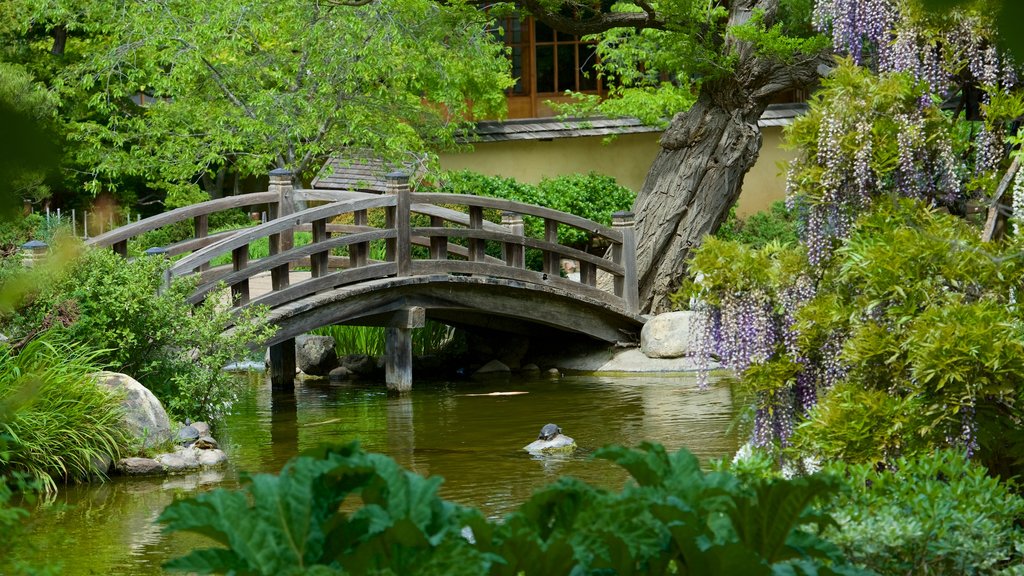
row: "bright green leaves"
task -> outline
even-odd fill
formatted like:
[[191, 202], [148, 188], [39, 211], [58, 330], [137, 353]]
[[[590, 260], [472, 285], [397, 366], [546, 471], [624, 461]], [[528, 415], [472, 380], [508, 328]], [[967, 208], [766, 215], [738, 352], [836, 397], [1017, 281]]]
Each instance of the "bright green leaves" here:
[[[836, 548], [806, 528], [829, 523], [814, 507], [819, 499], [835, 494], [835, 481], [817, 476], [795, 480], [758, 480], [747, 486], [725, 472], [704, 474], [694, 456], [683, 450], [669, 455], [661, 446], [646, 444], [637, 449], [606, 447], [596, 454], [626, 467], [638, 482], [618, 493], [597, 489], [572, 478], [563, 478], [541, 490], [501, 522], [486, 521], [478, 512], [440, 499], [435, 492], [441, 480], [423, 478], [404, 470], [388, 457], [363, 453], [353, 444], [310, 452], [289, 462], [279, 476], [257, 475], [241, 491], [220, 490], [173, 503], [160, 516], [168, 531], [191, 531], [209, 536], [223, 547], [198, 550], [167, 565], [182, 570], [247, 574], [367, 574], [499, 576], [581, 574], [810, 574], [859, 573], [845, 566]], [[358, 496], [363, 506], [353, 511], [348, 496]]]
[[[173, 182], [192, 180], [196, 174], [227, 169], [242, 176], [262, 174], [272, 166], [309, 174], [323, 156], [353, 148], [395, 159], [453, 144], [455, 132], [475, 115], [499, 115], [504, 108], [503, 89], [511, 83], [503, 50], [486, 32], [486, 20], [481, 12], [460, 2], [435, 3], [429, 0], [383, 0], [356, 7], [295, 0], [276, 2], [229, 0], [216, 5], [188, 0], [163, 0], [133, 6], [114, 30], [109, 50], [87, 64], [86, 78], [107, 87], [111, 128], [128, 139], [116, 142], [113, 132], [96, 132], [97, 144], [116, 150], [105, 162], [119, 164], [119, 169]], [[126, 99], [141, 89], [154, 98], [147, 108], [124, 106]]]

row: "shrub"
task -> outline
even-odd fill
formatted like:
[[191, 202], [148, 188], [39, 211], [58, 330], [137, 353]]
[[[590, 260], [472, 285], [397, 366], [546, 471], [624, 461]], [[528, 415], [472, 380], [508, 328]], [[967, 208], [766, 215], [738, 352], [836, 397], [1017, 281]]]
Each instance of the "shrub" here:
[[915, 458], [901, 458], [893, 462], [895, 470], [878, 470], [875, 466], [838, 464], [827, 468], [831, 472], [847, 479], [850, 488], [833, 501], [829, 509], [838, 524], [828, 532], [830, 539], [842, 548], [850, 560], [884, 574], [904, 574], [965, 575], [998, 574], [1005, 569], [1024, 564], [1024, 534], [1018, 525], [1024, 516], [1024, 499], [1012, 492], [1011, 487], [987, 475], [985, 468], [968, 460], [960, 451], [945, 450]]
[[788, 210], [784, 201], [777, 201], [772, 203], [767, 211], [757, 212], [742, 220], [736, 217], [735, 207], [731, 208], [726, 220], [714, 235], [718, 239], [743, 243], [755, 248], [761, 248], [773, 242], [777, 242], [785, 244], [795, 244], [799, 241], [798, 220], [796, 212]]
[[119, 400], [106, 390], [97, 385], [93, 376], [100, 367], [99, 354], [79, 344], [65, 343], [54, 330], [30, 342], [17, 355], [11, 347], [0, 347], [0, 397], [9, 400], [18, 397], [26, 399], [0, 426], [10, 441], [6, 455], [0, 458], [3, 470], [26, 472], [49, 490], [56, 489], [56, 482], [84, 478], [93, 474], [94, 461], [108, 457], [117, 457], [128, 441], [121, 424], [121, 410]]
[[220, 369], [227, 363], [248, 357], [250, 346], [257, 347], [273, 333], [263, 320], [264, 310], [254, 307], [236, 319], [226, 307], [226, 297], [219, 293], [210, 295], [202, 305], [194, 307], [185, 300], [194, 287], [194, 279], [177, 280], [165, 290], [162, 286], [162, 273], [168, 263], [164, 258], [147, 257], [125, 260], [108, 250], [88, 250], [72, 266], [56, 275], [10, 325], [24, 334], [56, 317], [60, 318], [65, 338], [104, 352], [96, 358], [116, 370], [130, 374], [155, 393], [174, 416], [181, 417], [216, 419], [230, 402], [234, 380]]
[[[813, 528], [830, 522], [812, 506], [816, 499], [835, 493], [838, 483], [826, 476], [742, 483], [725, 472], [702, 473], [696, 458], [684, 450], [669, 455], [658, 445], [644, 444], [639, 448], [605, 447], [594, 455], [627, 468], [635, 481], [620, 492], [602, 490], [566, 477], [542, 489], [502, 522], [487, 521], [479, 511], [442, 500], [437, 495], [440, 477], [424, 478], [403, 469], [386, 456], [363, 453], [355, 444], [319, 449], [292, 459], [278, 475], [252, 475], [242, 490], [229, 491], [222, 489], [177, 501], [166, 508], [160, 518], [167, 531], [193, 531], [212, 538], [220, 547], [198, 550], [168, 563], [168, 569], [255, 574], [450, 574], [511, 576], [519, 574], [863, 574], [845, 563], [837, 547], [818, 536]], [[350, 496], [359, 498], [360, 508], [339, 508]]]

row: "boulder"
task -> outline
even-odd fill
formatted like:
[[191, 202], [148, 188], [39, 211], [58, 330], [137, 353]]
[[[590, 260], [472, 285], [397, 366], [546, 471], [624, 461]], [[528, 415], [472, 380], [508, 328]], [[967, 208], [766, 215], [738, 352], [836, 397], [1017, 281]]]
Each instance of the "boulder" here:
[[118, 473], [128, 476], [155, 475], [165, 474], [164, 466], [155, 459], [137, 457], [123, 458], [115, 463], [115, 469]]
[[299, 370], [308, 375], [321, 376], [328, 375], [332, 369], [338, 366], [338, 360], [335, 348], [335, 341], [331, 336], [300, 335], [295, 339], [296, 353], [296, 364]]
[[507, 365], [500, 361], [495, 359], [487, 363], [473, 373], [473, 377], [486, 377], [506, 375], [511, 374], [511, 369]]
[[330, 380], [345, 380], [349, 379], [353, 376], [353, 372], [344, 366], [339, 366], [330, 371], [329, 376]]
[[155, 395], [137, 381], [124, 374], [103, 371], [97, 374], [97, 382], [117, 394], [123, 394], [122, 406], [124, 410], [124, 423], [127, 429], [144, 448], [161, 444], [172, 440], [171, 423], [164, 408]]
[[211, 429], [209, 424], [200, 420], [199, 422], [194, 422], [191, 424], [196, 430], [200, 436], [211, 436]]
[[227, 461], [227, 456], [222, 450], [216, 449], [201, 450], [197, 457], [200, 465], [205, 468], [219, 466], [225, 464]]
[[693, 330], [696, 320], [696, 314], [690, 310], [660, 314], [652, 318], [645, 323], [641, 332], [641, 352], [649, 358], [678, 358], [690, 354], [693, 349]]
[[521, 372], [529, 374], [540, 374], [540, 369], [538, 365], [533, 363], [529, 363], [521, 367]]
[[549, 440], [544, 440], [538, 439], [523, 448], [532, 454], [537, 454], [561, 452], [570, 452], [575, 450], [577, 446], [573, 438], [567, 436], [562, 434], [558, 434]]
[[363, 354], [350, 354], [339, 359], [339, 364], [344, 367], [357, 376], [372, 376], [378, 370], [376, 358]]

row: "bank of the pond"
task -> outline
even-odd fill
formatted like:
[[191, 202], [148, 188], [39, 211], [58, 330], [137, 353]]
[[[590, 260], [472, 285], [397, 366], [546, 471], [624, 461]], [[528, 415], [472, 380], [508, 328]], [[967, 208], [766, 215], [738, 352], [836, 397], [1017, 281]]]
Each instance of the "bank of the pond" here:
[[[175, 495], [238, 485], [239, 472], [276, 472], [294, 454], [324, 443], [359, 440], [365, 449], [387, 454], [418, 474], [443, 476], [442, 497], [476, 507], [497, 518], [523, 502], [533, 491], [563, 475], [572, 475], [602, 487], [617, 488], [626, 480], [624, 472], [609, 463], [588, 458], [595, 448], [611, 443], [635, 444], [645, 439], [662, 443], [669, 449], [686, 447], [705, 459], [732, 455], [737, 447], [732, 389], [722, 381], [700, 392], [692, 375], [566, 376], [557, 380], [512, 378], [496, 382], [417, 382], [412, 393], [401, 397], [389, 396], [380, 384], [357, 383], [341, 385], [301, 381], [292, 394], [273, 394], [262, 377], [256, 380], [217, 432], [231, 463], [222, 471], [154, 479], [114, 479], [106, 484], [69, 487], [33, 511], [23, 549], [34, 566], [62, 562], [67, 574], [158, 574], [164, 561], [203, 543], [199, 537], [162, 535], [154, 520]], [[546, 422], [555, 422], [581, 446], [574, 454], [536, 458], [521, 450]], [[515, 395], [485, 395], [507, 391], [527, 392]]]

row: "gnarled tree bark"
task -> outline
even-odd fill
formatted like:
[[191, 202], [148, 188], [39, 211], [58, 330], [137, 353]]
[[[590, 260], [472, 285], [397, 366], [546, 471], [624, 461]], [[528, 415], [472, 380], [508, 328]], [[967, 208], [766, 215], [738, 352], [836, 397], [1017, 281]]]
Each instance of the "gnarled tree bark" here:
[[[690, 251], [720, 226], [738, 197], [745, 175], [757, 160], [761, 143], [758, 120], [774, 96], [788, 89], [811, 85], [817, 80], [820, 68], [830, 62], [826, 54], [812, 54], [787, 62], [760, 54], [748, 43], [729, 36], [724, 28], [708, 43], [724, 54], [736, 57], [732, 73], [706, 82], [701, 87], [697, 101], [688, 111], [676, 114], [660, 141], [661, 149], [650, 170], [634, 205], [638, 243], [638, 268], [641, 308], [645, 312], [659, 312], [670, 308], [669, 297], [681, 283]], [[569, 19], [554, 13], [538, 0], [521, 0], [524, 6], [549, 26], [572, 34], [589, 33], [621, 26], [660, 28], [666, 25], [659, 15], [650, 10], [628, 14], [632, 22], [614, 21], [609, 14], [597, 15], [582, 21]], [[754, 11], [763, 11], [763, 22], [770, 27], [775, 20], [780, 0], [732, 0], [728, 2], [731, 23], [745, 22]]]

